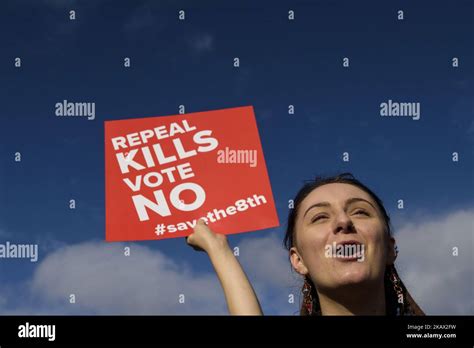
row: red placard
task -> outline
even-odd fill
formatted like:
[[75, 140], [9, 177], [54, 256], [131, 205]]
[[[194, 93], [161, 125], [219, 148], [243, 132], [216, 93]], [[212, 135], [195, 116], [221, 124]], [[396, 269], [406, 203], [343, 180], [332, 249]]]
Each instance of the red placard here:
[[204, 218], [215, 232], [229, 234], [253, 231], [279, 226], [278, 218], [252, 106], [241, 107], [177, 115], [110, 121], [105, 121], [105, 153], [106, 241], [154, 240], [189, 236], [198, 218]]

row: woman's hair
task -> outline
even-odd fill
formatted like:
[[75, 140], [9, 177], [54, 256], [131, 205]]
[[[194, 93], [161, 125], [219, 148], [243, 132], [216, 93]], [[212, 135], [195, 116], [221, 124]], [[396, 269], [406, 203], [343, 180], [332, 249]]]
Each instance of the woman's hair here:
[[[366, 192], [376, 203], [382, 215], [386, 230], [390, 237], [392, 234], [392, 228], [389, 215], [388, 215], [380, 198], [366, 186], [359, 181], [350, 173], [342, 173], [338, 175], [323, 177], [317, 177], [313, 180], [308, 181], [298, 192], [293, 201], [293, 209], [290, 210], [286, 232], [284, 238], [284, 244], [288, 251], [296, 244], [296, 231], [295, 226], [297, 218], [298, 210], [303, 200], [315, 189], [323, 185], [333, 183], [343, 183], [355, 186]], [[423, 312], [411, 297], [397, 273], [394, 266], [387, 266], [385, 272], [384, 279], [386, 310], [386, 315], [424, 315]], [[300, 310], [300, 315], [321, 315], [318, 296], [315, 285], [309, 276], [305, 276], [305, 280], [311, 288], [311, 293], [306, 295], [312, 299], [312, 313], [309, 312], [306, 306], [303, 303]], [[403, 294], [404, 303], [400, 305], [398, 300], [399, 293]]]

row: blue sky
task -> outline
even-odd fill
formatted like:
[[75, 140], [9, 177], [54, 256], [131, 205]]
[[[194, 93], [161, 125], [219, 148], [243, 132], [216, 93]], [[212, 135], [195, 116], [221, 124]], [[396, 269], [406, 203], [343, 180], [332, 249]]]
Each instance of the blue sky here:
[[[187, 113], [248, 105], [254, 107], [280, 222], [285, 225], [289, 202], [304, 181], [318, 175], [349, 171], [374, 190], [383, 200], [394, 221], [395, 232], [407, 252], [401, 250], [400, 262], [413, 294], [418, 294], [428, 313], [473, 313], [472, 279], [473, 191], [474, 108], [473, 87], [473, 4], [469, 1], [406, 1], [388, 2], [366, 1], [241, 1], [230, 4], [213, 1], [4, 1], [0, 6], [0, 94], [2, 98], [0, 117], [0, 241], [40, 244], [40, 259], [36, 264], [23, 260], [0, 260], [0, 308], [3, 312], [92, 313], [105, 302], [79, 286], [104, 278], [107, 272], [118, 267], [125, 273], [98, 286], [117, 299], [96, 312], [143, 313], [143, 307], [121, 306], [120, 299], [129, 292], [117, 290], [117, 283], [146, 280], [146, 274], [139, 277], [142, 263], [168, 274], [162, 262], [172, 262], [178, 274], [189, 268], [189, 279], [153, 276], [150, 287], [173, 279], [177, 289], [166, 289], [171, 297], [177, 291], [214, 294], [202, 299], [189, 295], [194, 304], [184, 309], [154, 304], [152, 313], [225, 313], [222, 294], [206, 255], [192, 251], [182, 239], [130, 244], [136, 255], [135, 265], [118, 257], [124, 244], [106, 245], [104, 226], [104, 120], [178, 114], [178, 105], [185, 104]], [[266, 314], [293, 314], [298, 307], [285, 301], [298, 279], [287, 274], [290, 267], [280, 246], [283, 235], [283, 227], [228, 237], [232, 245], [246, 248], [240, 259], [257, 287]], [[62, 100], [96, 102], [96, 119], [55, 117], [54, 105]], [[416, 121], [406, 117], [383, 118], [379, 113], [379, 104], [388, 100], [421, 103], [421, 119]], [[451, 287], [433, 295], [423, 289], [423, 283], [445, 281], [436, 271], [445, 268], [448, 275], [453, 268], [460, 271], [448, 279], [453, 289], [465, 289], [458, 298], [471, 304], [465, 308], [445, 303]], [[98, 265], [108, 254], [114, 262], [104, 264], [105, 273], [89, 274], [84, 259], [97, 259]], [[260, 269], [254, 254], [266, 250], [271, 271]], [[82, 294], [75, 309], [64, 303], [64, 295], [76, 291]], [[441, 244], [435, 258], [423, 268], [434, 242]], [[449, 256], [453, 245], [465, 247], [457, 260]], [[441, 226], [434, 236], [425, 232], [435, 221]], [[177, 20], [179, 9], [186, 10], [186, 21]], [[123, 57], [131, 57], [131, 68], [123, 68]], [[288, 9], [295, 10], [295, 21], [287, 21]], [[22, 57], [22, 68], [14, 68], [14, 58]], [[350, 57], [350, 68], [342, 68], [342, 58]], [[396, 203], [402, 197], [406, 209], [398, 211]], [[69, 210], [68, 200], [76, 199], [77, 209]], [[240, 57], [240, 69], [233, 68], [233, 57]], [[350, 152], [350, 162], [342, 162], [342, 152]], [[460, 67], [452, 68], [451, 59], [458, 56]], [[69, 10], [76, 10], [76, 20], [69, 21]], [[404, 21], [397, 20], [397, 10], [404, 10]], [[22, 162], [13, 161], [16, 151], [22, 154]], [[459, 162], [452, 162], [452, 152], [459, 152]], [[289, 104], [295, 105], [295, 115], [288, 115]], [[414, 269], [427, 274], [426, 282]], [[58, 289], [50, 288], [50, 282], [57, 283]]]

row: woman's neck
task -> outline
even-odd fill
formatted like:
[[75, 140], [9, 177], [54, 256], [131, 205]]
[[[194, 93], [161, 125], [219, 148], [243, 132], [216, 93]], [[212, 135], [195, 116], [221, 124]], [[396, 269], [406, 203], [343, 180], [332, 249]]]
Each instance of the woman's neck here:
[[385, 291], [383, 281], [378, 283], [375, 285], [370, 286], [364, 285], [346, 286], [335, 291], [333, 289], [328, 292], [322, 291], [318, 291], [320, 306], [322, 315], [386, 315]]

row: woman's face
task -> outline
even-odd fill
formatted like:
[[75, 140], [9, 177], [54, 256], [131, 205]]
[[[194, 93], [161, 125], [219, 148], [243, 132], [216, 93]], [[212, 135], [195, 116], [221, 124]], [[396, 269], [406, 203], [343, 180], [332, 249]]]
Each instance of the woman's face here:
[[292, 264], [296, 271], [304, 275], [308, 274], [319, 289], [332, 289], [347, 285], [362, 283], [374, 283], [380, 281], [383, 277], [386, 265], [394, 262], [395, 256], [393, 248], [394, 240], [387, 235], [381, 212], [368, 193], [353, 185], [341, 183], [331, 183], [319, 187], [312, 191], [300, 204], [295, 224], [296, 244], [290, 251]]

